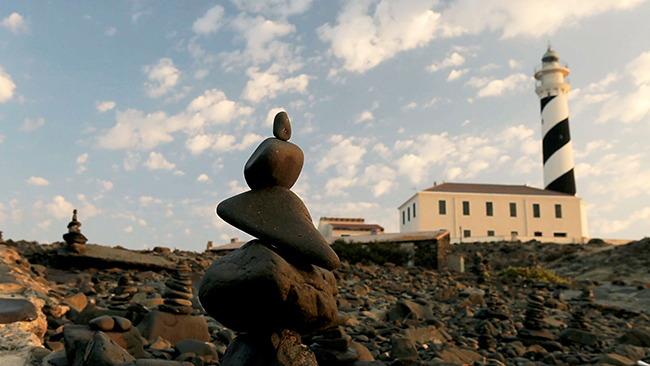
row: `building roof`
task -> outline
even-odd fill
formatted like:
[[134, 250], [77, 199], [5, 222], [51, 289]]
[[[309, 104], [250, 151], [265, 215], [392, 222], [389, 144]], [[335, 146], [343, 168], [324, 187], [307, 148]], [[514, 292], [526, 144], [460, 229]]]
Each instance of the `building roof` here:
[[329, 222], [328, 224], [335, 230], [375, 230], [382, 231], [385, 229], [381, 226], [376, 224], [369, 224], [349, 223]]
[[325, 239], [330, 245], [336, 241], [342, 240], [348, 243], [351, 242], [361, 243], [382, 242], [395, 242], [402, 243], [413, 242], [436, 239], [436, 240], [440, 239], [446, 235], [449, 235], [449, 231], [445, 230], [441, 230], [437, 231], [412, 232], [396, 233], [390, 233], [375, 235], [360, 235], [340, 237], [326, 237]]
[[510, 185], [492, 184], [470, 183], [442, 183], [426, 189], [422, 192], [443, 192], [466, 193], [508, 194], [523, 195], [561, 196], [570, 197], [574, 197], [573, 195], [561, 192], [540, 189], [523, 185]]

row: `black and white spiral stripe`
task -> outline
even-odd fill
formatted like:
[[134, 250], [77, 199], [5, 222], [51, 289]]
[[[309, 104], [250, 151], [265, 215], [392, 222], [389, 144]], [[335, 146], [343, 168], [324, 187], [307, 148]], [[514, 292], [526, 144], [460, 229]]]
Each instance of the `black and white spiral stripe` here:
[[545, 189], [576, 195], [576, 187], [574, 173], [574, 168], [573, 149], [569, 129], [569, 119], [567, 93], [560, 92], [556, 95], [551, 95], [541, 98], [541, 104], [543, 147], [544, 177]]

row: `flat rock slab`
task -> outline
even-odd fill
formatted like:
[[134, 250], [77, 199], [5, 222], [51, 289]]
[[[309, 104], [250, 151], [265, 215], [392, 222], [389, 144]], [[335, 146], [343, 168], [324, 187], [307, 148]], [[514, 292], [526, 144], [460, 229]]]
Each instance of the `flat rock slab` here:
[[272, 249], [277, 252], [288, 261], [295, 265], [309, 263], [330, 270], [337, 268], [340, 264], [339, 258], [329, 245], [322, 235], [315, 227], [307, 209], [299, 197], [288, 189], [278, 186], [248, 191], [225, 200], [217, 206], [217, 214], [228, 223], [245, 232], [259, 239], [265, 244], [276, 246]]
[[0, 298], [0, 324], [7, 324], [19, 321], [33, 321], [38, 317], [36, 308], [33, 303], [25, 299]]
[[153, 254], [140, 253], [120, 248], [114, 248], [91, 244], [86, 244], [87, 250], [84, 254], [73, 253], [69, 252], [64, 248], [58, 248], [56, 255], [57, 259], [55, 263], [63, 268], [68, 268], [72, 267], [79, 268], [120, 268], [125, 269], [132, 268], [144, 270], [170, 270], [175, 268], [176, 264], [163, 257]]
[[196, 316], [175, 314], [155, 310], [148, 313], [143, 320], [139, 323], [137, 327], [145, 339], [150, 340], [155, 339], [159, 336], [167, 340], [173, 345], [185, 339], [193, 339], [206, 342], [210, 340], [210, 335], [206, 321], [201, 317]]

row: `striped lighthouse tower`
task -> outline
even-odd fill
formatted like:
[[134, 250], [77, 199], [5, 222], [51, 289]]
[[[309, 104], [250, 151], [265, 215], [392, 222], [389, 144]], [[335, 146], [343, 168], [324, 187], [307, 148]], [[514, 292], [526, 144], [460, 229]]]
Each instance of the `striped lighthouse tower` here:
[[558, 56], [549, 45], [547, 52], [543, 55], [541, 68], [536, 71], [534, 76], [537, 81], [536, 92], [541, 102], [541, 110], [543, 145], [544, 183], [545, 189], [576, 195], [576, 188], [574, 170], [573, 148], [569, 130], [568, 93], [571, 87], [564, 79], [569, 73], [568, 66], [560, 64]]

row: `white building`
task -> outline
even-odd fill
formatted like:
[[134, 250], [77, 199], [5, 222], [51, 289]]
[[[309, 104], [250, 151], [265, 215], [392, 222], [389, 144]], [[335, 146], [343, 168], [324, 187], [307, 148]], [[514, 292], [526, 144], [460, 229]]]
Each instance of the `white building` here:
[[442, 183], [416, 193], [399, 207], [400, 217], [400, 232], [448, 230], [452, 242], [457, 242], [464, 238], [468, 238], [472, 241], [493, 241], [519, 239], [524, 241], [532, 239], [543, 241], [566, 243], [582, 243], [589, 236], [585, 209], [586, 205], [580, 198], [570, 194], [525, 186], [492, 184]]
[[364, 218], [334, 217], [324, 217], [320, 217], [318, 228], [319, 232], [325, 237], [341, 237], [365, 235], [375, 235], [384, 233], [384, 229], [382, 226], [375, 224], [366, 224]]

